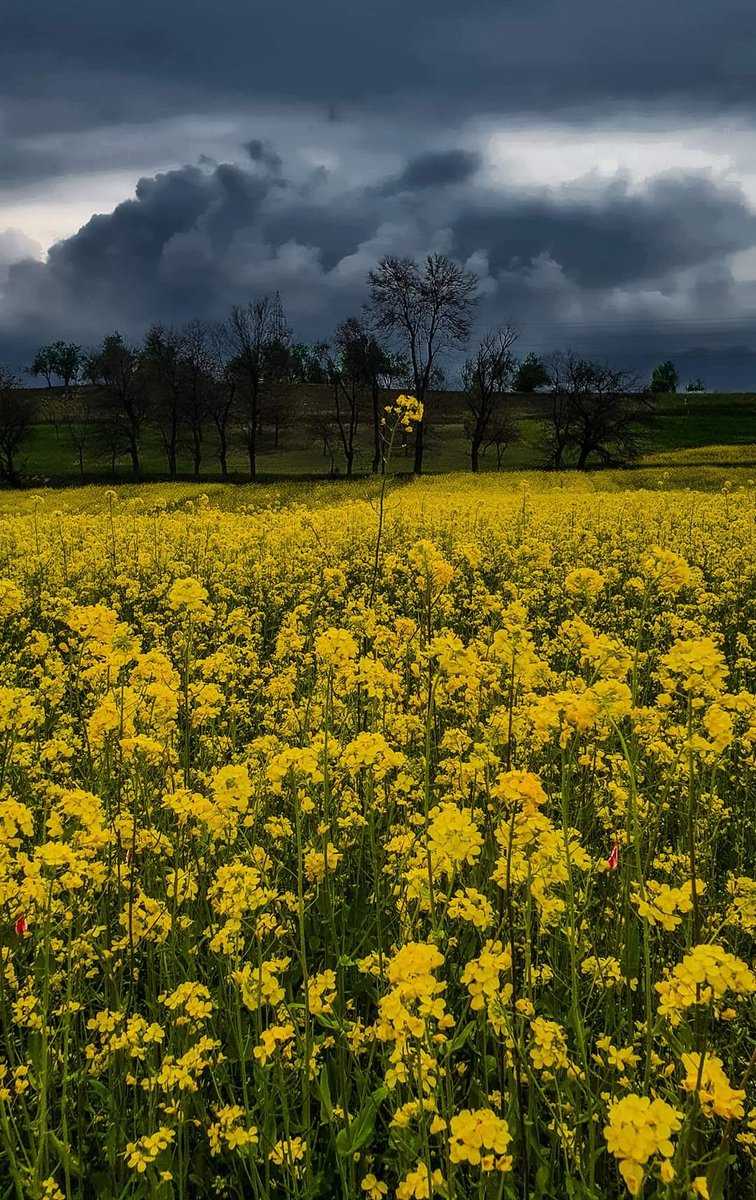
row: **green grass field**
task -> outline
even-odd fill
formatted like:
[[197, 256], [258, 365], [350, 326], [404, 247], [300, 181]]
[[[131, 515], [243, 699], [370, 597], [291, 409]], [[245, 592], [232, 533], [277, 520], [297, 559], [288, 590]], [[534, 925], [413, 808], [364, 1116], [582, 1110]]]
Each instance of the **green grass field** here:
[[[756, 394], [735, 394], [671, 395], [660, 398], [656, 423], [648, 432], [640, 466], [661, 466], [674, 470], [679, 464], [678, 451], [697, 452], [696, 464], [729, 466], [727, 447], [753, 447], [751, 458], [756, 470]], [[82, 482], [77, 452], [66, 429], [47, 421], [35, 424], [19, 456], [19, 468], [25, 480], [33, 484]], [[289, 477], [327, 477], [331, 472], [331, 456], [300, 427], [283, 431], [277, 448], [267, 430], [261, 441], [257, 472], [261, 480], [275, 480]], [[457, 392], [439, 395], [426, 432], [426, 472], [435, 474], [469, 469], [469, 446], [463, 431], [461, 401]], [[534, 470], [544, 465], [539, 416], [547, 409], [548, 397], [514, 397], [513, 406], [520, 440], [505, 452], [502, 463], [503, 470]], [[118, 459], [114, 474], [110, 457], [90, 439], [84, 453], [84, 482], [125, 481], [132, 476], [127, 458]], [[142, 446], [144, 479], [158, 479], [166, 477], [166, 464], [157, 430], [146, 428]], [[208, 428], [203, 447], [201, 477], [209, 481], [220, 479], [216, 437]], [[358, 474], [369, 473], [371, 432], [367, 423], [360, 431], [355, 469]], [[239, 483], [247, 477], [247, 458], [242, 445], [232, 445], [229, 461], [232, 478]], [[394, 469], [411, 471], [412, 459], [410, 449], [394, 453]], [[179, 455], [180, 476], [191, 478], [192, 462], [188, 447]], [[496, 453], [490, 448], [480, 463], [483, 471], [496, 470]], [[344, 473], [343, 457], [337, 452], [335, 457], [337, 473]], [[741, 452], [737, 456], [740, 467], [748, 467], [749, 455]], [[684, 465], [689, 469], [693, 460], [685, 459]]]

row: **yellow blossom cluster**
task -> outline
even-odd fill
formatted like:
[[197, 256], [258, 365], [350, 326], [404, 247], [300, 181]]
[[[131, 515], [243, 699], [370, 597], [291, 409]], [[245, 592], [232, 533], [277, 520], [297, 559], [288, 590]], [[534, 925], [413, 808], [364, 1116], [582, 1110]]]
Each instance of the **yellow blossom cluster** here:
[[669, 1162], [674, 1154], [672, 1136], [681, 1129], [682, 1114], [663, 1100], [631, 1093], [612, 1104], [605, 1133], [608, 1151], [619, 1160], [620, 1171], [631, 1195], [640, 1193], [646, 1165], [655, 1156], [660, 1157], [663, 1182], [669, 1182], [674, 1174]]
[[[677, 1200], [749, 1194], [756, 1162], [756, 815], [756, 493], [651, 488], [642, 468], [631, 477], [492, 474], [468, 477], [229, 488], [185, 485], [0, 497], [0, 1181], [18, 1200], [166, 1200], [197, 1195], [265, 1200], [460, 1200], [527, 1195]], [[403, 395], [384, 412], [387, 446], [423, 418], [420, 404]]]

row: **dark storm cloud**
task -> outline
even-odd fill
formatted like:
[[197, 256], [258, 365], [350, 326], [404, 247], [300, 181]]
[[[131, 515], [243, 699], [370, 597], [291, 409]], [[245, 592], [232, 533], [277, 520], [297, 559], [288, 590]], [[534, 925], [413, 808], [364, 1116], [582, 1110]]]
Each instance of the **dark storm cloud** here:
[[64, 174], [69, 164], [65, 156], [47, 148], [43, 149], [32, 145], [26, 145], [6, 139], [0, 145], [0, 186], [11, 182], [15, 185], [22, 186]]
[[0, 232], [0, 297], [11, 266], [25, 258], [34, 260], [40, 258], [41, 248], [34, 241], [18, 230], [11, 229]]
[[394, 178], [384, 182], [378, 190], [383, 194], [389, 195], [395, 192], [416, 191], [469, 182], [481, 166], [481, 157], [478, 153], [458, 148], [452, 148], [447, 150], [433, 151], [418, 155], [410, 159], [399, 174]]
[[622, 182], [612, 184], [592, 201], [567, 202], [551, 192], [536, 197], [507, 194], [494, 204], [470, 204], [454, 222], [454, 250], [463, 257], [484, 245], [493, 269], [507, 269], [513, 264], [526, 262], [545, 252], [561, 265], [566, 276], [586, 288], [617, 287], [640, 280], [663, 280], [668, 272], [709, 262], [756, 243], [756, 219], [738, 188], [719, 188], [707, 177], [687, 176], [657, 177], [640, 193]]
[[[249, 171], [232, 164], [220, 164], [210, 173], [192, 165], [138, 181], [135, 198], [119, 204], [111, 214], [94, 216], [77, 234], [52, 246], [43, 273], [33, 270], [34, 280], [49, 279], [54, 297], [62, 290], [88, 309], [87, 297], [97, 297], [96, 307], [134, 326], [148, 312], [158, 311], [175, 320], [188, 319], [199, 310], [209, 310], [218, 299], [225, 280], [233, 281], [235, 267], [232, 243], [243, 231], [255, 228], [267, 197], [284, 186], [275, 167]], [[38, 297], [44, 310], [44, 294]]]
[[[54, 100], [62, 95], [70, 101], [80, 96], [91, 120], [104, 111], [109, 120], [132, 120], [142, 98], [150, 100], [153, 112], [204, 93], [247, 99], [372, 108], [403, 103], [411, 120], [414, 106], [431, 104], [436, 111], [555, 112], [581, 105], [593, 116], [608, 104], [663, 103], [688, 111], [754, 105], [752, 62], [756, 45], [756, 13], [750, 0], [687, 0], [683, 7], [668, 0], [616, 0], [467, 0], [384, 0], [379, 4], [356, 4], [351, 0], [278, 0], [275, 4], [234, 0], [212, 5], [206, 0], [137, 0], [116, 9], [97, 0], [79, 0], [67, 6], [47, 0], [6, 0], [3, 28], [3, 88], [48, 100], [50, 128], [55, 128]], [[92, 91], [91, 79], [107, 75], [110, 87], [99, 95]], [[60, 116], [71, 121], [77, 115], [71, 108]], [[23, 111], [14, 120], [23, 126]]]
[[260, 139], [250, 139], [242, 145], [254, 163], [258, 163], [267, 168], [276, 174], [280, 174], [283, 164], [281, 158], [270, 146]]
[[233, 302], [244, 301], [254, 293], [258, 282], [263, 290], [274, 290], [277, 270], [285, 279], [302, 272], [307, 263], [286, 249], [299, 225], [293, 210], [288, 227], [271, 236], [265, 225], [280, 218], [278, 200], [288, 189], [275, 155], [265, 152], [248, 168], [223, 162], [210, 171], [193, 165], [138, 180], [135, 197], [118, 205], [112, 213], [92, 217], [77, 234], [52, 246], [46, 263], [22, 261], [8, 267], [5, 297], [0, 303], [0, 359], [14, 358], [14, 344], [28, 344], [30, 330], [36, 327], [41, 338], [58, 329], [62, 335], [87, 340], [99, 338], [105, 328], [119, 327], [137, 337], [153, 317], [180, 322], [196, 316], [221, 316]]
[[325, 272], [331, 271], [343, 259], [356, 251], [375, 229], [377, 217], [376, 211], [370, 207], [369, 199], [366, 195], [364, 205], [351, 207], [341, 206], [337, 220], [331, 207], [314, 204], [300, 198], [289, 207], [279, 206], [267, 217], [265, 224], [266, 237], [273, 245], [286, 243], [294, 237], [301, 245], [317, 247], [320, 261]]
[[[182, 322], [195, 316], [218, 318], [233, 304], [279, 288], [298, 337], [326, 336], [337, 319], [359, 309], [366, 296], [365, 274], [383, 253], [422, 254], [444, 248], [479, 271], [483, 296], [481, 322], [514, 319], [530, 342], [545, 347], [588, 339], [592, 347], [628, 347], [640, 331], [646, 343], [654, 337], [659, 310], [647, 294], [655, 292], [686, 296], [685, 323], [691, 337], [699, 337], [708, 312], [729, 313], [733, 329], [738, 329], [738, 294], [724, 256], [756, 243], [756, 221], [736, 188], [719, 188], [704, 175], [659, 177], [639, 192], [622, 180], [583, 190], [583, 200], [566, 205], [549, 193], [495, 189], [479, 180], [461, 189], [342, 188], [322, 170], [299, 184], [286, 178], [275, 150], [252, 141], [248, 165], [189, 166], [138, 180], [135, 197], [118, 205], [112, 213], [93, 217], [77, 234], [53, 246], [46, 263], [24, 261], [8, 267], [4, 301], [0, 302], [0, 358], [16, 360], [20, 346], [53, 335], [93, 341], [115, 326], [137, 338], [152, 319]], [[423, 180], [426, 172], [452, 179], [474, 170], [474, 161], [452, 154], [409, 159], [399, 177]], [[606, 300], [622, 290], [628, 303], [614, 321]]]
[[[586, 179], [578, 201], [562, 192], [490, 185], [475, 149], [474, 119], [491, 117], [533, 125], [582, 123], [588, 142], [602, 122], [630, 130], [673, 127], [697, 117], [707, 129], [720, 119], [756, 122], [752, 67], [756, 49], [756, 11], [751, 0], [634, 0], [419, 0], [360, 5], [351, 0], [279, 0], [274, 4], [251, 0], [136, 0], [117, 9], [98, 0], [6, 0], [0, 49], [0, 186], [18, 211], [26, 196], [42, 197], [48, 184], [113, 171], [143, 173], [135, 195], [51, 249], [48, 263], [25, 261], [0, 263], [0, 358], [16, 353], [21, 342], [63, 335], [90, 341], [116, 325], [137, 336], [153, 317], [174, 320], [221, 315], [231, 304], [279, 287], [300, 336], [320, 336], [365, 298], [365, 273], [383, 255], [446, 250], [478, 269], [482, 282], [481, 321], [510, 315], [547, 345], [582, 336], [595, 348], [652, 340], [670, 310], [680, 346], [700, 336], [716, 305], [717, 338], [748, 328], [756, 297], [732, 276], [729, 256], [756, 243], [753, 214], [740, 193], [704, 175], [662, 176], [642, 185]], [[208, 132], [214, 122], [231, 132], [222, 146]]]

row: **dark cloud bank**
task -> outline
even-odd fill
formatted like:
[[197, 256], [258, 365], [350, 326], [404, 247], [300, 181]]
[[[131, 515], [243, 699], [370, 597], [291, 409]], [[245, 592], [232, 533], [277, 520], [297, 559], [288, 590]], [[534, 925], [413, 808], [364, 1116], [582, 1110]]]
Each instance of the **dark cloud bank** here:
[[665, 114], [700, 113], [702, 121], [727, 112], [755, 120], [752, 69], [756, 16], [745, 0], [622, 3], [477, 0], [355, 5], [344, 0], [282, 0], [273, 5], [137, 0], [119, 13], [91, 0], [60, 7], [45, 0], [13, 0], [4, 26], [0, 83], [5, 135], [0, 150], [0, 181], [5, 188], [66, 176], [66, 160], [47, 135], [81, 130], [97, 150], [96, 130], [194, 113], [301, 107], [328, 122], [394, 120], [401, 165], [376, 182], [320, 170], [290, 171], [285, 149], [251, 133], [235, 162], [202, 161], [138, 180], [135, 196], [51, 248], [47, 263], [32, 261], [22, 238], [0, 233], [0, 360], [23, 363], [41, 342], [63, 335], [89, 344], [114, 327], [137, 338], [150, 321], [224, 316], [230, 305], [279, 288], [290, 320], [300, 338], [321, 337], [366, 299], [365, 274], [384, 253], [422, 255], [438, 248], [474, 268], [481, 277], [480, 326], [510, 320], [522, 330], [521, 348], [547, 351], [562, 344], [644, 370], [661, 356], [679, 357], [686, 375], [703, 374], [712, 386], [746, 387], [756, 384], [752, 355], [756, 286], [734, 278], [729, 256], [756, 245], [756, 218], [742, 192], [705, 174], [661, 174], [640, 188], [627, 178], [589, 179], [568, 194], [491, 183], [478, 152], [462, 144], [420, 151], [443, 140], [443, 128], [478, 114], [558, 119], [589, 129], [611, 110], [618, 119], [665, 122]]
[[[640, 193], [615, 181], [580, 201], [567, 203], [544, 191], [527, 194], [475, 183], [478, 161], [464, 150], [420, 155], [381, 185], [344, 191], [321, 172], [297, 185], [286, 178], [276, 152], [253, 141], [247, 165], [189, 166], [138, 181], [136, 195], [109, 214], [95, 216], [75, 235], [51, 247], [47, 263], [24, 260], [6, 266], [5, 298], [0, 304], [0, 352], [5, 359], [26, 355], [40, 342], [59, 335], [90, 342], [112, 327], [137, 338], [152, 318], [181, 323], [195, 316], [217, 318], [237, 301], [279, 288], [296, 333], [305, 338], [326, 335], [334, 321], [358, 309], [366, 298], [365, 273], [384, 252], [422, 254], [437, 248], [474, 267], [481, 277], [480, 325], [508, 319], [522, 329], [522, 345], [543, 349], [568, 343], [592, 353], [619, 355], [640, 368], [659, 354], [709, 348], [712, 366], [739, 331], [747, 348], [751, 336], [747, 320], [738, 331], [740, 290], [722, 263], [726, 255], [756, 243], [756, 219], [737, 190], [718, 188], [704, 176], [659, 177]], [[684, 311], [668, 317], [668, 298], [680, 296]]]
[[67, 128], [89, 128], [92, 122], [133, 121], [187, 110], [187, 96], [202, 106], [227, 106], [232, 97], [349, 107], [370, 111], [391, 106], [411, 120], [419, 110], [434, 110], [442, 120], [465, 113], [573, 111], [579, 121], [605, 114], [607, 104], [628, 110], [640, 103], [706, 112], [754, 108], [753, 63], [756, 23], [751, 0], [612, 0], [386, 0], [373, 4], [355, 4], [353, 0], [265, 0], [132, 0], [128, 5], [110, 6], [99, 0], [7, 0], [4, 9], [2, 90], [10, 100], [7, 135]]

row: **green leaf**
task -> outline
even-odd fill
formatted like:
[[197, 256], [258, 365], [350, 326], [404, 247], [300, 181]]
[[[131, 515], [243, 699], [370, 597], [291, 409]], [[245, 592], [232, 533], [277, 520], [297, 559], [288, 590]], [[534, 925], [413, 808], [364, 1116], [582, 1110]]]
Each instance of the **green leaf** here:
[[106, 1135], [105, 1139], [106, 1159], [111, 1168], [115, 1168], [117, 1160], [117, 1131], [115, 1123], [111, 1123]]
[[535, 1178], [535, 1185], [534, 1200], [547, 1200], [548, 1196], [547, 1187], [548, 1189], [550, 1178], [550, 1167], [549, 1163], [542, 1163], [537, 1170]]
[[333, 1108], [327, 1069], [324, 1065], [319, 1073], [318, 1086], [322, 1113], [326, 1121], [330, 1123], [333, 1119]]
[[67, 1144], [62, 1142], [53, 1131], [47, 1130], [47, 1137], [48, 1144], [53, 1152], [57, 1155], [61, 1163], [67, 1163], [69, 1167], [78, 1172], [80, 1171], [80, 1163]]
[[449, 1044], [449, 1052], [452, 1053], [462, 1048], [473, 1034], [477, 1026], [476, 1021], [471, 1021], [454, 1035], [454, 1037]]
[[719, 1155], [715, 1161], [709, 1168], [706, 1174], [711, 1200], [725, 1200], [726, 1194], [724, 1190], [728, 1168], [737, 1161], [736, 1157], [725, 1152]]
[[597, 1200], [596, 1193], [592, 1191], [580, 1180], [568, 1175], [565, 1180], [566, 1190], [569, 1200]]
[[389, 1090], [385, 1086], [377, 1089], [369, 1096], [363, 1107], [351, 1123], [347, 1129], [341, 1130], [336, 1139], [336, 1149], [338, 1154], [343, 1157], [353, 1154], [364, 1147], [370, 1140], [374, 1131], [377, 1114], [381, 1104], [389, 1094]]
[[110, 1191], [111, 1177], [107, 1171], [92, 1171], [88, 1176], [87, 1182], [91, 1186], [92, 1190], [91, 1194], [95, 1196], [107, 1196], [113, 1193]]
[[112, 1101], [112, 1095], [108, 1088], [98, 1079], [92, 1077], [87, 1080], [87, 1087], [96, 1094], [103, 1103], [106, 1108], [110, 1108]]
[[319, 1013], [313, 1018], [323, 1027], [333, 1031], [340, 1031], [342, 1027], [341, 1022], [336, 1018], [324, 1013]]

